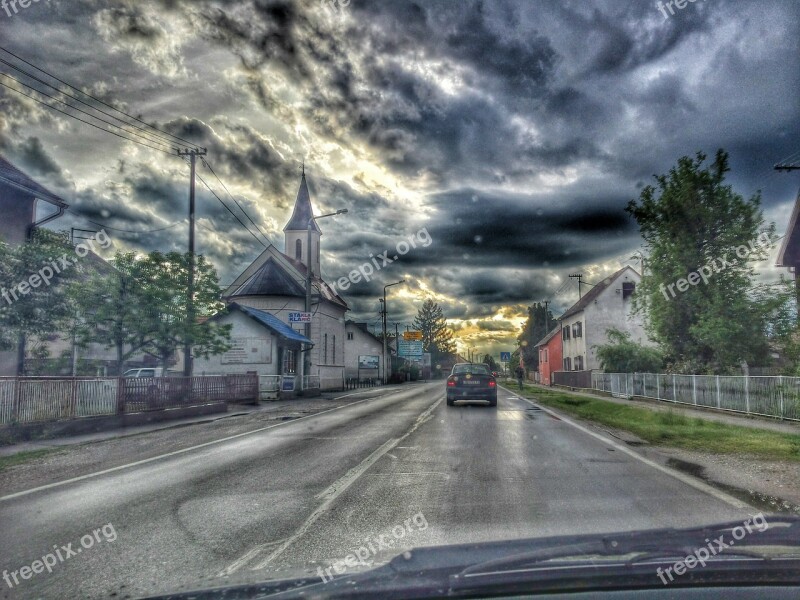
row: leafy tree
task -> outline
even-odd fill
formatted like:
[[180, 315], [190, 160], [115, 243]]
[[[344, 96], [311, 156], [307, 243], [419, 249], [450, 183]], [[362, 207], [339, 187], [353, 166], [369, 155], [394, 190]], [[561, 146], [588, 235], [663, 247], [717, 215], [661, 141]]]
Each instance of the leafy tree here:
[[17, 371], [20, 376], [25, 373], [25, 357], [28, 339], [34, 337], [43, 337], [59, 330], [75, 313], [65, 284], [75, 277], [83, 270], [83, 266], [76, 256], [67, 233], [36, 229], [30, 240], [15, 247], [0, 242], [0, 348], [7, 350], [17, 347], [19, 358]]
[[544, 303], [535, 303], [528, 308], [528, 317], [523, 327], [522, 331], [517, 338], [526, 369], [534, 370], [538, 369], [538, 351], [535, 346], [556, 324], [551, 311], [545, 308]]
[[452, 331], [448, 326], [441, 307], [431, 299], [426, 299], [414, 320], [414, 329], [422, 332], [423, 350], [432, 354], [432, 361], [438, 361], [442, 355], [454, 353], [456, 349]]
[[207, 321], [209, 317], [224, 310], [224, 304], [220, 299], [221, 293], [215, 268], [201, 255], [195, 255], [194, 318], [189, 317], [187, 295], [191, 254], [153, 252], [138, 261], [136, 269], [138, 290], [137, 295], [144, 303], [138, 312], [141, 318], [140, 331], [146, 338], [143, 349], [158, 358], [163, 368], [167, 368], [170, 361], [187, 339], [191, 341], [194, 355], [204, 357], [229, 350], [230, 325], [221, 325], [213, 321]]
[[664, 362], [663, 356], [658, 349], [633, 342], [629, 333], [614, 328], [607, 330], [608, 344], [596, 346], [601, 368], [606, 372], [627, 373], [637, 372], [642, 373], [656, 373], [662, 370]]
[[488, 365], [491, 371], [500, 371], [501, 369], [492, 355], [488, 354], [485, 354], [482, 360], [483, 363]]
[[[656, 186], [645, 186], [637, 200], [631, 200], [626, 209], [638, 223], [647, 251], [646, 270], [634, 300], [636, 309], [645, 314], [649, 334], [664, 348], [667, 360], [676, 368], [699, 372], [732, 372], [744, 361], [754, 366], [768, 361], [767, 342], [767, 319], [772, 308], [758, 301], [764, 292], [754, 282], [753, 262], [766, 259], [770, 245], [756, 242], [760, 232], [774, 239], [774, 224], [766, 226], [761, 211], [759, 193], [746, 200], [725, 183], [725, 175], [729, 170], [727, 153], [719, 149], [712, 165], [704, 166], [706, 155], [698, 152], [695, 158], [682, 157], [668, 174], [655, 176]], [[676, 286], [677, 280], [693, 278], [697, 282], [681, 292]], [[744, 259], [736, 255], [741, 246], [749, 250]]]
[[520, 363], [520, 353], [518, 348], [511, 355], [508, 367], [511, 374], [513, 374]]
[[[138, 281], [142, 275], [142, 264], [134, 252], [124, 253], [118, 252], [111, 263], [111, 267], [103, 272], [97, 271], [90, 275], [86, 281], [74, 282], [71, 292], [79, 309], [81, 320], [76, 329], [75, 334], [77, 343], [82, 346], [94, 343], [116, 350], [117, 375], [121, 375], [126, 361], [147, 346], [150, 340], [150, 332], [145, 328], [152, 323], [144, 318], [145, 307], [151, 306], [151, 299], [146, 296]], [[92, 294], [86, 294], [85, 289], [92, 289]]]

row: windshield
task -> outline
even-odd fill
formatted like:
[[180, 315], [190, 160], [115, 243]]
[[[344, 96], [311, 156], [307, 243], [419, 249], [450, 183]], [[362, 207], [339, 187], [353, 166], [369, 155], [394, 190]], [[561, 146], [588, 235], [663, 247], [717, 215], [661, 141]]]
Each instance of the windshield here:
[[[796, 280], [800, 263], [800, 3], [794, 0], [79, 0], [0, 0], [0, 588], [8, 598], [134, 598], [297, 579], [285, 589], [323, 597], [377, 573], [393, 573], [371, 589], [375, 596], [405, 597], [416, 573], [431, 595], [497, 595], [510, 590], [471, 588], [501, 574], [543, 580], [560, 577], [555, 563], [593, 561], [615, 584], [670, 589], [733, 576], [760, 586], [773, 585], [778, 562], [762, 559], [767, 546], [793, 574], [792, 541], [772, 536], [782, 518], [800, 516], [800, 318]], [[601, 572], [586, 568], [562, 576], [586, 590]], [[651, 532], [689, 528], [686, 538]]]

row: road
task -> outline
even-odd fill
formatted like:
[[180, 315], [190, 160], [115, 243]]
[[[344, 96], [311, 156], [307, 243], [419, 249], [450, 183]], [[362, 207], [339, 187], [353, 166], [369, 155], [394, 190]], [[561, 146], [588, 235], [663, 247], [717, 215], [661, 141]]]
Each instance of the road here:
[[446, 407], [442, 381], [367, 393], [336, 409], [145, 459], [137, 463], [137, 455], [105, 472], [97, 469], [70, 480], [55, 477], [51, 483], [0, 497], [0, 568], [11, 573], [58, 549], [62, 556], [51, 569], [0, 585], [5, 598], [128, 597], [289, 576], [325, 568], [362, 548], [365, 563], [380, 563], [415, 546], [561, 534], [691, 525], [745, 517], [754, 510], [637, 457], [630, 449], [501, 389], [497, 409], [481, 406]]

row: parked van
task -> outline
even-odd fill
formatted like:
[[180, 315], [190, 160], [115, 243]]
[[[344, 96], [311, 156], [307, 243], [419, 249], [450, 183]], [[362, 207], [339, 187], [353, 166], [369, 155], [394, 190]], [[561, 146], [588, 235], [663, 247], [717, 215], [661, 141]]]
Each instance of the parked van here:
[[161, 367], [153, 367], [149, 368], [136, 368], [127, 370], [123, 373], [123, 377], [130, 378], [148, 378], [165, 376], [174, 377], [183, 375], [181, 371], [167, 369], [166, 371]]

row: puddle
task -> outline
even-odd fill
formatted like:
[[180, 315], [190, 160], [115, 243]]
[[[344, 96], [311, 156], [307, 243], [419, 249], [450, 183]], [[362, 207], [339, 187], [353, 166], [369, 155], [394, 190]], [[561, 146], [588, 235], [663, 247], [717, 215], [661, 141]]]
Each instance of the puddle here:
[[754, 490], [748, 490], [713, 480], [707, 477], [704, 467], [698, 464], [676, 458], [668, 458], [667, 466], [702, 480], [706, 483], [723, 491], [755, 507], [769, 512], [796, 515], [800, 515], [800, 506], [779, 497], [761, 493]]

